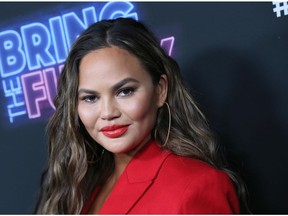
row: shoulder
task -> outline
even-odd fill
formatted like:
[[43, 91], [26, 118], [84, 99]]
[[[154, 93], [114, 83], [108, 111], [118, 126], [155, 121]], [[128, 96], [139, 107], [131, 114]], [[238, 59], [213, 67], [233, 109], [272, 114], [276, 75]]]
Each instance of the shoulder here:
[[171, 154], [166, 159], [161, 168], [161, 172], [165, 173], [166, 176], [177, 181], [184, 183], [186, 182], [191, 185], [195, 188], [195, 185], [197, 185], [197, 190], [203, 187], [207, 188], [209, 185], [214, 186], [220, 187], [224, 189], [227, 187], [234, 188], [233, 184], [230, 178], [225, 172], [218, 169], [207, 163], [197, 159], [184, 157]]
[[170, 154], [166, 159], [161, 168], [167, 171], [171, 170], [174, 174], [175, 175], [181, 175], [185, 174], [186, 177], [189, 178], [197, 176], [197, 178], [204, 178], [214, 176], [223, 176], [223, 172], [217, 169], [211, 165], [207, 163], [197, 159], [180, 156], [174, 155], [175, 154]]
[[190, 212], [193, 205], [193, 212], [202, 213], [209, 213], [213, 212], [217, 213], [221, 212], [230, 213], [235, 213], [239, 212], [239, 207], [238, 198], [233, 183], [227, 174], [200, 160], [178, 156], [171, 154], [166, 159], [162, 166], [161, 170], [159, 173], [159, 178], [169, 179], [169, 184], [177, 185], [177, 190], [181, 191], [181, 198], [180, 212]]

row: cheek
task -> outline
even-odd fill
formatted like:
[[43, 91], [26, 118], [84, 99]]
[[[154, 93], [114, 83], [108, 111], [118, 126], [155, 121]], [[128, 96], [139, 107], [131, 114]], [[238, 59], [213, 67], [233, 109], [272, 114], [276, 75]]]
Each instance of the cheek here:
[[86, 128], [87, 129], [91, 127], [92, 125], [93, 127], [93, 123], [95, 120], [95, 116], [92, 115], [96, 113], [94, 111], [94, 113], [90, 110], [92, 109], [87, 108], [87, 107], [82, 105], [78, 105], [78, 114], [80, 119]]
[[126, 103], [125, 106], [126, 114], [129, 115], [129, 118], [135, 121], [139, 120], [138, 121], [146, 119], [147, 120], [149, 119], [150, 121], [156, 118], [157, 108], [154, 99], [149, 98], [151, 99], [150, 100], [145, 98], [146, 99], [142, 99], [136, 100], [130, 103]]

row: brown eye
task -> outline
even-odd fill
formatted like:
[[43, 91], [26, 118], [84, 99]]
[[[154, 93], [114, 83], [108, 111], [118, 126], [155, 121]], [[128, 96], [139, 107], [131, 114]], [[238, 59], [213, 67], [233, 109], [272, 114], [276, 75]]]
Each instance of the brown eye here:
[[135, 88], [132, 88], [131, 87], [127, 88], [121, 89], [117, 92], [117, 96], [123, 97], [127, 97], [134, 94], [135, 90]]
[[82, 100], [88, 103], [93, 103], [97, 101], [98, 99], [98, 97], [94, 95], [87, 95], [83, 97]]

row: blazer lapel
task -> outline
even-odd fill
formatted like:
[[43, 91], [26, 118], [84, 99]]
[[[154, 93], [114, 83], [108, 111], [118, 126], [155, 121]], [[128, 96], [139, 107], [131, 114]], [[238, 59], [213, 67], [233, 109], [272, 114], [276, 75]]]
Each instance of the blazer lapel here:
[[109, 197], [99, 212], [99, 214], [127, 214], [140, 199], [145, 192], [150, 186], [153, 182], [153, 181], [157, 176], [158, 172], [166, 158], [171, 154], [170, 152], [161, 150], [157, 145], [156, 141], [150, 141], [130, 162], [118, 180]]

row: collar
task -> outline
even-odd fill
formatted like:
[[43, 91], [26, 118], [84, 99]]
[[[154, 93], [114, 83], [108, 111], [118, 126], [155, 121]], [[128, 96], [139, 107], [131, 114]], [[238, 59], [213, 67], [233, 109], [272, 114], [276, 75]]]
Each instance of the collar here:
[[155, 140], [151, 140], [139, 151], [129, 163], [115, 185], [109, 197], [100, 210], [98, 214], [127, 214], [133, 207], [153, 182], [157, 175], [162, 165], [165, 160], [171, 153], [160, 148]]
[[125, 174], [126, 172], [128, 182], [131, 183], [143, 182], [152, 180], [156, 178], [159, 170], [161, 166], [167, 157], [171, 154], [169, 151], [165, 150], [163, 151], [155, 140], [150, 140], [134, 157], [129, 163], [126, 168], [124, 172]]

